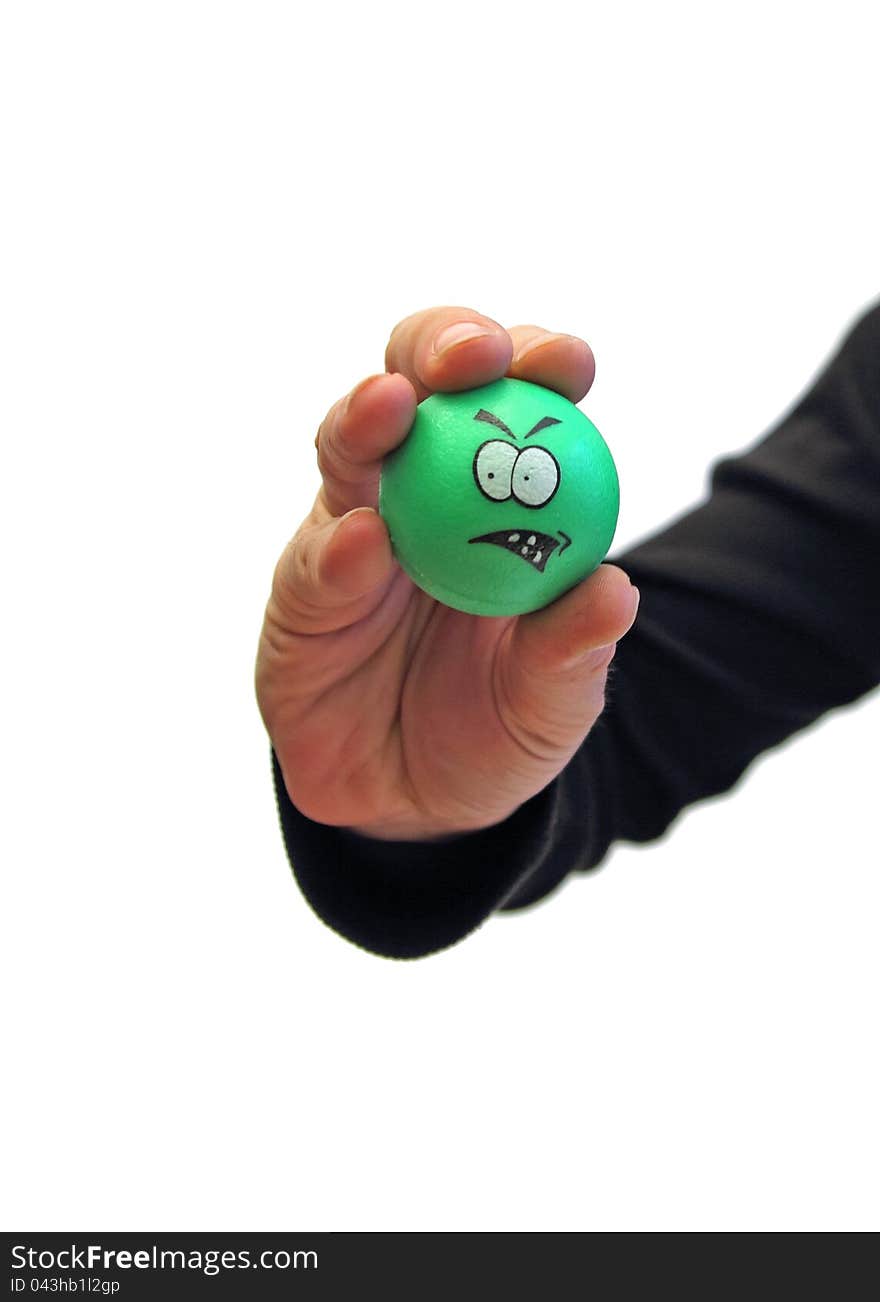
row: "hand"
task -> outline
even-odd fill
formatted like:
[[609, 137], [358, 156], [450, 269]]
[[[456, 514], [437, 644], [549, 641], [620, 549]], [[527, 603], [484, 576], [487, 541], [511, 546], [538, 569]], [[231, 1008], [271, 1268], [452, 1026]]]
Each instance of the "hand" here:
[[595, 375], [593, 355], [584, 341], [527, 325], [507, 329], [473, 310], [442, 306], [407, 317], [393, 330], [385, 355], [386, 373], [369, 377], [330, 409], [315, 439], [322, 482], [312, 510], [278, 561], [260, 640], [256, 669], [257, 698], [292, 801], [308, 818], [384, 839], [433, 839], [497, 824], [553, 780], [581, 744], [603, 708], [606, 674], [617, 643], [634, 621], [639, 595], [620, 568], [606, 564], [546, 608], [518, 617], [478, 617], [452, 610], [421, 592], [394, 561], [387, 530], [376, 509], [382, 459], [407, 436], [419, 402], [433, 392], [469, 389], [507, 375], [541, 384], [579, 402]]

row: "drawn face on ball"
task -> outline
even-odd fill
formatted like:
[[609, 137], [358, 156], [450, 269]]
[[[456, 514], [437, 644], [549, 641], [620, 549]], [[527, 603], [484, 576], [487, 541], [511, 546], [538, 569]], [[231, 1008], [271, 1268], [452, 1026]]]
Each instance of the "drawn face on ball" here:
[[[496, 426], [506, 437], [489, 439], [479, 445], [473, 461], [473, 475], [480, 492], [491, 502], [502, 502], [515, 499], [518, 504], [533, 511], [540, 510], [549, 504], [559, 488], [562, 472], [558, 459], [548, 448], [535, 443], [527, 447], [517, 442], [517, 437], [497, 415], [481, 408], [473, 419]], [[563, 549], [571, 544], [571, 538], [560, 529], [558, 537], [544, 531], [529, 521], [524, 528], [494, 530], [469, 539], [470, 543], [502, 546], [543, 574], [550, 557], [562, 540]], [[550, 427], [561, 423], [558, 417], [544, 416], [523, 437], [523, 442]], [[540, 524], [546, 520], [542, 514]]]
[[433, 395], [420, 404], [413, 426], [403, 444], [384, 463], [380, 489], [380, 511], [387, 523], [397, 559], [413, 580], [433, 597], [457, 609], [484, 615], [514, 615], [544, 606], [591, 572], [604, 558], [617, 525], [618, 479], [610, 452], [595, 427], [581, 411], [561, 395], [531, 383], [505, 378], [475, 391]]

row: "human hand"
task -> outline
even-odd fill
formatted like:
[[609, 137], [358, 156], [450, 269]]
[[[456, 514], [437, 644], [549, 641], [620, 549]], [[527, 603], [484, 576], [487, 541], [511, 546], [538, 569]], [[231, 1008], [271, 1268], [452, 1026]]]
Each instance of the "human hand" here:
[[420, 591], [394, 561], [388, 531], [376, 508], [382, 459], [407, 437], [418, 403], [433, 392], [471, 389], [507, 375], [550, 387], [576, 403], [588, 392], [595, 371], [592, 350], [580, 339], [530, 326], [504, 327], [471, 309], [439, 306], [414, 314], [396, 325], [386, 349], [386, 373], [370, 376], [330, 409], [315, 438], [322, 481], [314, 506], [278, 561], [260, 638], [256, 668], [257, 699], [292, 802], [308, 818], [383, 839], [429, 839], [460, 834], [502, 821], [555, 778], [573, 755], [603, 709], [606, 675], [617, 643], [634, 622], [639, 597], [622, 570], [607, 563], [547, 607], [520, 617], [480, 617], [450, 609]]

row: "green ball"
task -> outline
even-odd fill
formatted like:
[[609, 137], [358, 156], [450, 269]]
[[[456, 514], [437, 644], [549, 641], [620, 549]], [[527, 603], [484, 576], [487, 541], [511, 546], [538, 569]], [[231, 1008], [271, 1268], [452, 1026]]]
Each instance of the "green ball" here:
[[407, 439], [383, 462], [378, 506], [388, 528], [396, 558], [414, 583], [435, 599], [466, 613], [494, 616], [518, 615], [543, 607], [589, 575], [606, 556], [616, 528], [619, 506], [618, 476], [608, 448], [595, 426], [575, 405], [556, 392], [523, 380], [504, 378], [483, 387], [463, 392], [433, 394], [420, 404]]

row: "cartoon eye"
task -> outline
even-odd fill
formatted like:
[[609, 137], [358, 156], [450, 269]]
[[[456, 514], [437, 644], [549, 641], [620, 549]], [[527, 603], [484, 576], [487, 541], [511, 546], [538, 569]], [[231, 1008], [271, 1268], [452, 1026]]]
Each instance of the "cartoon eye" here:
[[473, 467], [474, 478], [481, 492], [491, 500], [500, 501], [508, 499], [511, 495], [511, 481], [514, 464], [517, 460], [517, 448], [503, 440], [493, 439], [482, 444], [478, 449], [474, 458]]
[[559, 486], [560, 470], [558, 463], [551, 453], [544, 448], [533, 446], [525, 449], [517, 457], [512, 476], [512, 493], [523, 505], [534, 507], [542, 506], [552, 498]]

